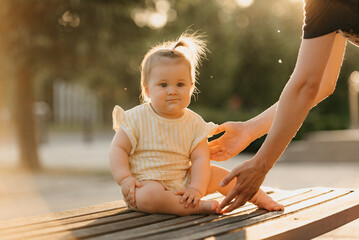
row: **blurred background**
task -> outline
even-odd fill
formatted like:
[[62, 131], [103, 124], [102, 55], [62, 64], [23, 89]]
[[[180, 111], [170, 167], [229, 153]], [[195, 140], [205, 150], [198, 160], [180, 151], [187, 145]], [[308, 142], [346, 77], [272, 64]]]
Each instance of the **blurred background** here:
[[[200, 93], [193, 98], [189, 108], [199, 113], [207, 121], [212, 121], [219, 124], [229, 120], [244, 121], [255, 116], [276, 102], [294, 68], [301, 40], [303, 19], [303, 2], [299, 0], [147, 0], [143, 1], [85, 0], [2, 0], [0, 10], [0, 162], [1, 172], [0, 195], [4, 195], [2, 206], [14, 206], [2, 218], [16, 217], [75, 207], [122, 197], [111, 178], [107, 165], [107, 153], [113, 135], [111, 113], [115, 104], [127, 109], [139, 105], [140, 83], [140, 64], [144, 55], [150, 47], [165, 40], [173, 40], [188, 29], [205, 34], [210, 52], [200, 68], [199, 86]], [[291, 158], [304, 155], [296, 154], [313, 131], [335, 131], [334, 137], [346, 135], [357, 144], [358, 133], [354, 130], [348, 135], [347, 130], [357, 127], [353, 122], [357, 113], [356, 91], [350, 106], [348, 81], [352, 73], [359, 70], [359, 54], [353, 45], [348, 44], [344, 62], [334, 94], [312, 110], [295, 138], [301, 145], [294, 148]], [[15, 203], [20, 198], [26, 203], [31, 197], [20, 194], [29, 193], [41, 198], [39, 205], [48, 206], [37, 211], [28, 212]], [[88, 201], [75, 204], [74, 193], [85, 185], [93, 178], [91, 197], [84, 195]], [[264, 138], [254, 141], [241, 155], [246, 159], [259, 148]], [[348, 169], [344, 168], [343, 173], [359, 168], [352, 160]], [[98, 188], [107, 189], [110, 181], [112, 185], [106, 193], [96, 194]], [[68, 190], [68, 199], [62, 195], [55, 195], [62, 190]], [[77, 181], [79, 185], [73, 184], [76, 188], [69, 191], [67, 186]], [[347, 187], [359, 185], [351, 179]], [[303, 186], [299, 184], [290, 184], [287, 188]], [[293, 164], [289, 169], [293, 169], [304, 166]], [[103, 180], [107, 185], [95, 186]], [[322, 151], [329, 151], [325, 142]], [[328, 134], [320, 138], [328, 141]], [[21, 188], [24, 182], [31, 185]], [[61, 186], [58, 191], [53, 186]], [[60, 205], [68, 200], [68, 205]], [[52, 197], [57, 200], [45, 200]]]

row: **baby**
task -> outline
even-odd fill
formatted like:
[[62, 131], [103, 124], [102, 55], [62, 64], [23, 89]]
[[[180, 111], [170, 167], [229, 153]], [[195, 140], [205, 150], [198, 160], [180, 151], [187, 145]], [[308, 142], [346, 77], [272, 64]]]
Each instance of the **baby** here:
[[[217, 126], [211, 122], [207, 123], [197, 114], [187, 108], [190, 103], [191, 97], [196, 88], [196, 73], [199, 64], [205, 53], [205, 43], [200, 37], [194, 34], [183, 34], [176, 42], [165, 42], [151, 49], [144, 57], [141, 67], [141, 81], [142, 97], [144, 103], [126, 111], [117, 106], [113, 110], [113, 127], [116, 132], [112, 142], [109, 157], [112, 174], [119, 185], [129, 208], [150, 213], [163, 213], [180, 215], [201, 214], [218, 214], [219, 203], [214, 200], [200, 200], [204, 195], [218, 191], [225, 196], [234, 186], [234, 181], [224, 187], [218, 187], [221, 180], [229, 174], [228, 170], [210, 164], [208, 143], [207, 138], [213, 134]], [[274, 201], [260, 189], [250, 201], [260, 207], [270, 211], [283, 210], [284, 206]]]

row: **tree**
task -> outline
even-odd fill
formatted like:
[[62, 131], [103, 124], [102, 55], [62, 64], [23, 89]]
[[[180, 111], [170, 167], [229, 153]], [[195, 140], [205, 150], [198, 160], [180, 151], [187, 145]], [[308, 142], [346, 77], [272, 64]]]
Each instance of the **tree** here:
[[[34, 58], [37, 48], [33, 48], [41, 23], [39, 12], [43, 9], [38, 1], [34, 2], [24, 1], [10, 1], [3, 1], [0, 15], [1, 23], [0, 27], [1, 43], [1, 49], [8, 62], [7, 75], [13, 77], [16, 91], [13, 115], [15, 120], [17, 141], [20, 149], [20, 162], [23, 167], [31, 169], [39, 169], [40, 166], [37, 151], [33, 112], [32, 113], [33, 95], [32, 87], [34, 79], [33, 68]], [[11, 79], [2, 79], [3, 83], [10, 82]]]
[[[118, 57], [110, 58], [117, 53], [113, 53], [113, 47], [120, 47], [126, 51], [120, 42], [127, 41], [134, 37], [130, 32], [126, 32], [132, 22], [127, 7], [137, 2], [135, 1], [124, 4], [116, 1], [82, 1], [60, 0], [3, 0], [0, 12], [0, 47], [2, 54], [1, 60], [7, 68], [3, 68], [3, 77], [0, 82], [0, 87], [13, 84], [15, 89], [13, 96], [14, 106], [13, 113], [18, 146], [20, 154], [20, 165], [25, 168], [36, 170], [41, 168], [37, 150], [36, 130], [33, 110], [35, 82], [45, 79], [49, 81], [57, 77], [61, 77], [69, 81], [73, 79], [86, 79], [87, 84], [96, 88], [102, 80], [100, 76], [106, 75], [106, 68], [113, 67], [112, 73], [117, 71]], [[115, 84], [116, 78], [108, 74], [106, 80], [108, 85]], [[121, 56], [124, 62], [129, 60]], [[127, 64], [120, 68], [125, 69]], [[9, 77], [5, 79], [4, 74]]]

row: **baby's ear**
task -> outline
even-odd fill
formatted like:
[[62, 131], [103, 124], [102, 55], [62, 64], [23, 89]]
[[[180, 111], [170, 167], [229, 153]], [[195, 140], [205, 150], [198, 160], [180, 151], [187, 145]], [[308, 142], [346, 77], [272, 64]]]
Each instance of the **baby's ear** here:
[[195, 84], [193, 83], [195, 82], [191, 82], [191, 93], [190, 91], [191, 95], [195, 92], [196, 88]]
[[145, 96], [149, 98], [149, 89], [147, 85], [145, 84], [144, 83], [145, 95]]

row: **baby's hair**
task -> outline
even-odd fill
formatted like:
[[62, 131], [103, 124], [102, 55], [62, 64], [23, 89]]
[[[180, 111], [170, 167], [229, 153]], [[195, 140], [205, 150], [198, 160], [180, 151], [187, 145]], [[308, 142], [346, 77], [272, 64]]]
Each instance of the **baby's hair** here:
[[145, 102], [149, 102], [149, 98], [145, 95], [145, 85], [147, 84], [150, 73], [154, 63], [160, 58], [164, 57], [174, 59], [182, 59], [188, 62], [190, 65], [191, 80], [193, 84], [191, 91], [191, 93], [198, 91], [195, 85], [197, 81], [198, 69], [200, 65], [202, 60], [205, 56], [207, 50], [205, 41], [203, 39], [203, 35], [196, 33], [188, 33], [186, 32], [179, 37], [176, 41], [172, 41], [164, 42], [154, 47], [148, 51], [143, 60], [141, 66], [141, 94], [140, 98], [142, 103]]

